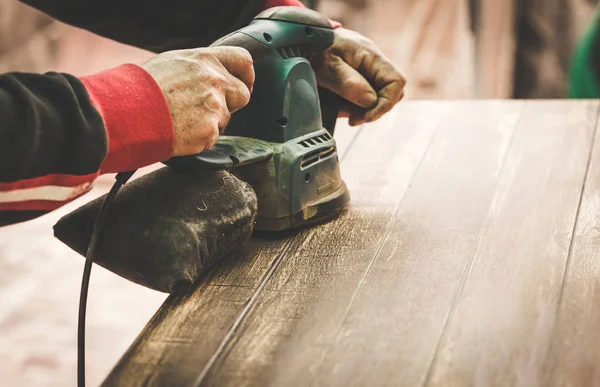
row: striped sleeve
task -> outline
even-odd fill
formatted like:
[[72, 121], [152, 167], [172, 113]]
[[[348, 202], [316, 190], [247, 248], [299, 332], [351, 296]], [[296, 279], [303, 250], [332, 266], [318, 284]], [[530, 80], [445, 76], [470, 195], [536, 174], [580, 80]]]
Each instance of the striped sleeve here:
[[[169, 108], [160, 87], [148, 73], [139, 66], [127, 64], [92, 76], [79, 78], [67, 74], [55, 73], [38, 74], [14, 73], [0, 75], [0, 225], [34, 217], [58, 208], [90, 191], [94, 182], [100, 174], [134, 169], [168, 159], [172, 153], [174, 136]], [[24, 216], [18, 212], [35, 215]]]

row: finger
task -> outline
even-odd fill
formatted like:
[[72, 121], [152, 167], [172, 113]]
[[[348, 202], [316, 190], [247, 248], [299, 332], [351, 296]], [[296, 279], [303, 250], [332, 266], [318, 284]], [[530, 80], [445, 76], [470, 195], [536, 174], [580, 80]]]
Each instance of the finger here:
[[364, 116], [365, 121], [370, 122], [375, 121], [388, 112], [395, 106], [395, 104], [401, 100], [404, 94], [403, 88], [404, 87], [402, 82], [395, 80], [378, 91], [379, 97], [376, 106], [368, 110]]
[[389, 59], [382, 54], [372, 52], [371, 55], [361, 55], [355, 58], [358, 71], [368, 80], [376, 91], [378, 96], [378, 100], [376, 105], [370, 109], [370, 112], [364, 117], [368, 120], [377, 119], [390, 110], [403, 96], [406, 80]]
[[338, 115], [338, 117], [348, 117], [348, 118], [353, 115], [355, 115], [359, 112], [360, 112], [364, 115], [367, 110], [368, 109], [361, 108], [349, 102], [345, 101], [339, 108]]
[[223, 134], [227, 125], [229, 122], [231, 117], [231, 113], [230, 112], [226, 106], [226, 101], [223, 101], [222, 107], [217, 113], [217, 118], [218, 122], [217, 124], [218, 132], [219, 134]]
[[350, 114], [349, 108], [345, 106], [341, 106], [338, 112], [338, 118], [349, 118]]
[[352, 124], [352, 126], [356, 126], [364, 124], [373, 122], [378, 120], [393, 108], [393, 104], [391, 104], [387, 101], [383, 101], [379, 103], [382, 105], [386, 105], [389, 107], [375, 112], [374, 114], [372, 110], [361, 109], [359, 110], [355, 109], [349, 113], [349, 120]]
[[220, 127], [222, 124], [219, 119], [220, 118], [216, 117], [209, 121], [211, 122], [205, 130], [200, 141], [201, 148], [200, 152], [208, 150], [214, 146], [217, 142], [221, 133]]
[[249, 103], [251, 96], [250, 90], [248, 88], [243, 82], [236, 78], [230, 77], [229, 81], [230, 81], [229, 85], [225, 89], [225, 93], [226, 105], [230, 113], [233, 113], [238, 110], [244, 107]]
[[[381, 99], [376, 108], [370, 110], [364, 109], [352, 109], [348, 112], [349, 122], [351, 126], [356, 126], [376, 121], [389, 111], [394, 105], [385, 100], [381, 101]], [[379, 107], [387, 104], [388, 107], [377, 110]], [[399, 100], [403, 99], [404, 93], [403, 92]]]
[[368, 110], [360, 107], [356, 105], [349, 103], [345, 103], [347, 104], [341, 105], [339, 110], [338, 117], [346, 117], [349, 119], [347, 123], [351, 126], [356, 126], [360, 125], [364, 123], [364, 116]]
[[255, 78], [255, 76], [252, 57], [248, 51], [240, 47], [215, 47], [211, 50], [214, 50], [213, 54], [227, 70], [227, 71], [240, 80], [246, 85], [250, 92], [252, 91]]
[[207, 127], [213, 131], [213, 132], [222, 134], [230, 119], [231, 114], [227, 106], [227, 102], [225, 96], [222, 92], [214, 91], [203, 104], [203, 106], [208, 115], [207, 118], [210, 125]]
[[350, 110], [349, 117], [349, 125], [352, 126], [359, 126], [364, 124], [368, 122], [365, 119], [366, 110], [362, 109], [357, 109], [355, 108]]
[[322, 80], [323, 86], [334, 92], [353, 104], [366, 108], [373, 107], [377, 101], [377, 95], [374, 89], [364, 77], [356, 70], [348, 64], [342, 58], [332, 55], [322, 59], [327, 62], [317, 67], [321, 73], [319, 77]]

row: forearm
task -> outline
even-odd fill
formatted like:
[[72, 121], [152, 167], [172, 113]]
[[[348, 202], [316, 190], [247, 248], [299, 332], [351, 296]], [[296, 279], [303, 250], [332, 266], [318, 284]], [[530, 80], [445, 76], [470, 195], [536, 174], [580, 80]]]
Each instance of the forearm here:
[[93, 76], [79, 79], [71, 75], [55, 73], [39, 74], [11, 73], [0, 76], [0, 224], [10, 223], [6, 219], [15, 219], [15, 212], [46, 212], [56, 209], [89, 191], [94, 180], [101, 174], [133, 169], [168, 159], [172, 153], [173, 130], [168, 107], [160, 89], [151, 76], [138, 66], [127, 65]]
[[150, 0], [142, 2], [130, 0], [70, 0], [19, 0], [61, 21], [122, 43], [134, 46], [154, 52], [160, 52], [176, 49], [206, 47], [219, 38], [246, 25], [261, 11], [276, 6], [303, 6], [299, 0]]
[[203, 47], [207, 46], [218, 38], [247, 24], [262, 8], [264, 0], [149, 0], [145, 1], [123, 0], [70, 0], [19, 0], [63, 22], [92, 32], [119, 42], [155, 52], [161, 52], [174, 49]]

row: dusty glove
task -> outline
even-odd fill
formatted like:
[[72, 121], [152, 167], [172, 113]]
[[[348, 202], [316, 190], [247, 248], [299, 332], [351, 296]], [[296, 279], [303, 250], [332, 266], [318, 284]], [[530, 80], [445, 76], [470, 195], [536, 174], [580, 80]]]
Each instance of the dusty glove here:
[[341, 96], [349, 102], [341, 110], [341, 116], [349, 117], [349, 124], [353, 126], [375, 121], [394, 107], [403, 97], [406, 80], [400, 72], [372, 41], [356, 32], [342, 28], [336, 28], [334, 44], [323, 52], [316, 55], [311, 61], [316, 74], [317, 80], [320, 85]]

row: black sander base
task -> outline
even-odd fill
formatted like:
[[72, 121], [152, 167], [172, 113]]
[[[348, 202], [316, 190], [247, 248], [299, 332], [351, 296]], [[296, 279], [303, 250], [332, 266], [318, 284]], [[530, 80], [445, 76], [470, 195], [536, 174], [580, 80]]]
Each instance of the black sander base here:
[[[189, 286], [208, 269], [221, 260], [241, 253], [253, 230], [257, 207], [257, 198], [253, 189], [246, 183], [224, 170], [199, 171], [175, 169], [166, 167], [134, 180], [123, 186], [107, 211], [94, 254], [94, 262], [107, 269], [131, 281], [158, 291], [169, 293], [178, 288]], [[54, 227], [54, 236], [80, 254], [85, 256], [95, 220], [106, 194], [61, 218]]]

